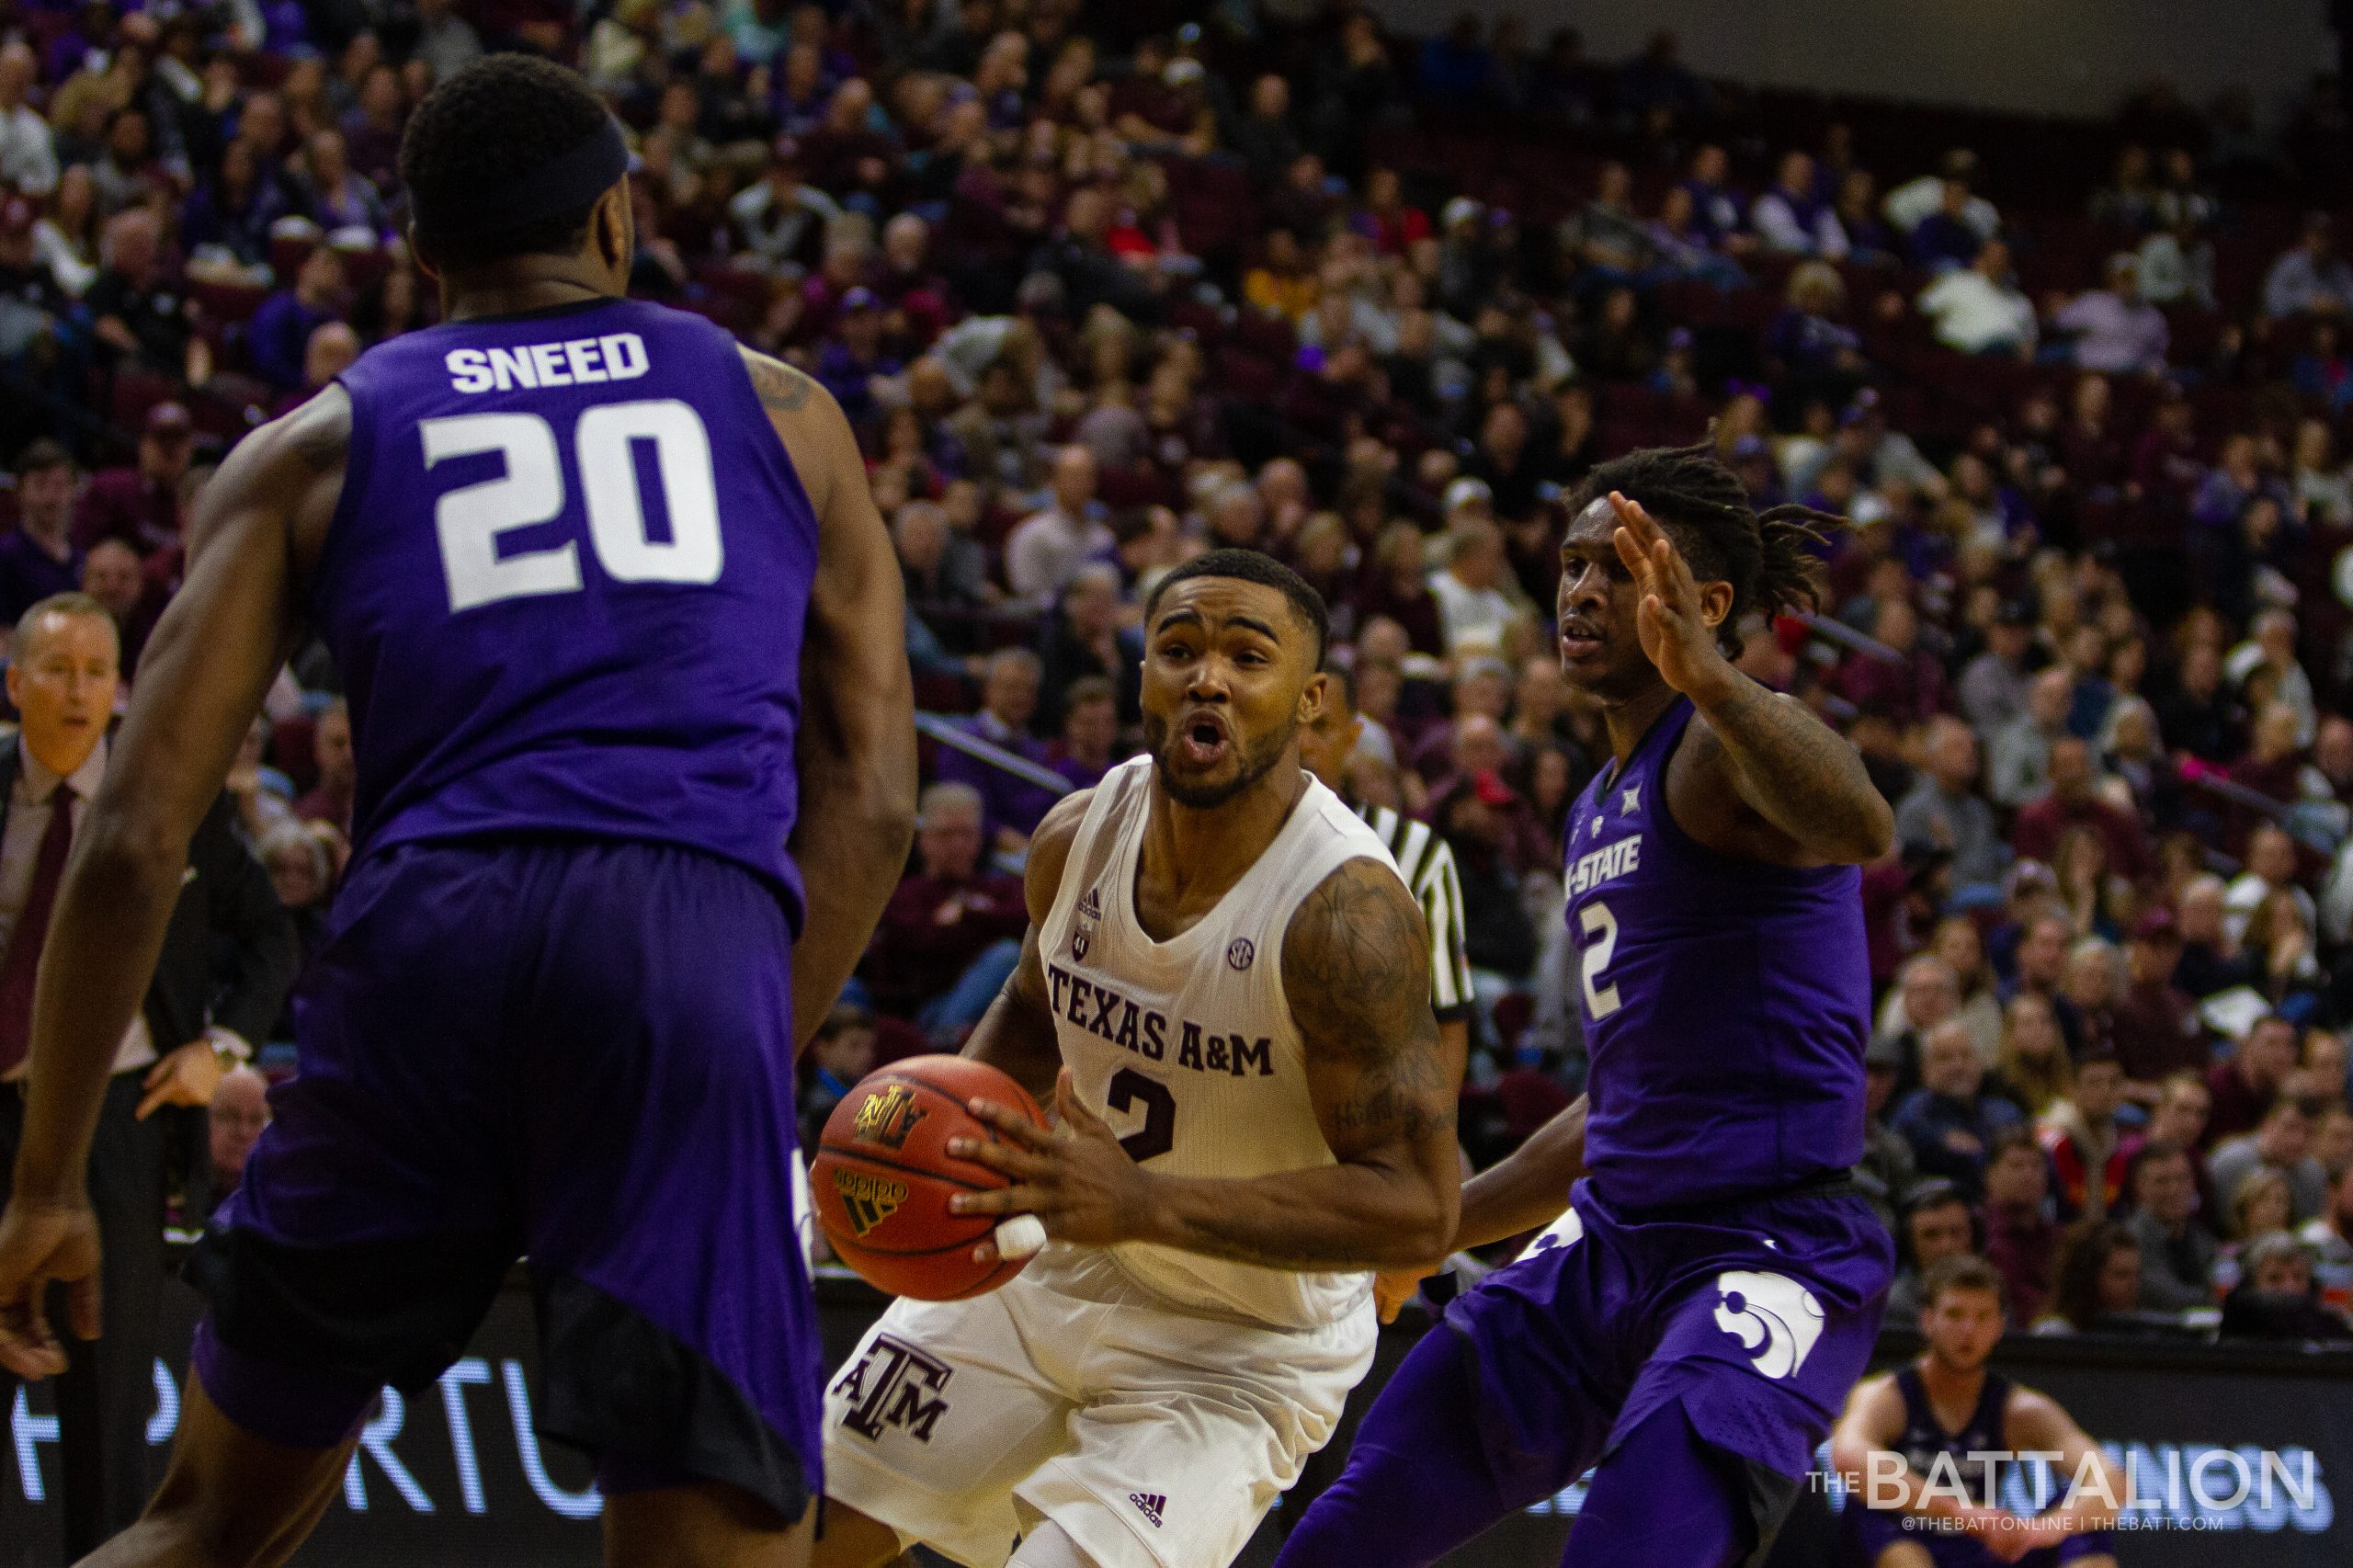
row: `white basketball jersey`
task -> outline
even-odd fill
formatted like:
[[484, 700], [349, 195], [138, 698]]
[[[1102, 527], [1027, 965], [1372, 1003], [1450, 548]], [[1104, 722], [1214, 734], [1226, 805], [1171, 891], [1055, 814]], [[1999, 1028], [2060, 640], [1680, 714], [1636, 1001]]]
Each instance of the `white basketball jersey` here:
[[[1312, 1108], [1301, 1039], [1286, 998], [1281, 966], [1282, 944], [1295, 909], [1340, 865], [1362, 858], [1396, 869], [1381, 841], [1324, 786], [1313, 779], [1268, 848], [1198, 924], [1163, 943], [1145, 935], [1136, 915], [1134, 883], [1152, 799], [1152, 759], [1143, 756], [1112, 769], [1097, 787], [1039, 940], [1060, 1047], [1082, 1102], [1112, 1124], [1131, 1155], [1155, 1172], [1191, 1177], [1247, 1178], [1336, 1163]], [[1293, 1273], [1154, 1245], [1128, 1243], [1111, 1256], [1138, 1283], [1175, 1304], [1296, 1329], [1329, 1324], [1359, 1308], [1369, 1297], [1368, 1273]]]

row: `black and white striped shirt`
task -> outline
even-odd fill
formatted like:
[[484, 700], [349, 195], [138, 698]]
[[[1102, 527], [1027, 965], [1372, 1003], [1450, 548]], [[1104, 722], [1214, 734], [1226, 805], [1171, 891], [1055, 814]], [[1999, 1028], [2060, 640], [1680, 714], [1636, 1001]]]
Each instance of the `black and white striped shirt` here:
[[1404, 817], [1390, 807], [1358, 804], [1354, 808], [1386, 846], [1423, 912], [1430, 943], [1429, 964], [1432, 1006], [1439, 1021], [1467, 1017], [1472, 1001], [1472, 981], [1466, 951], [1461, 887], [1452, 850], [1427, 824]]

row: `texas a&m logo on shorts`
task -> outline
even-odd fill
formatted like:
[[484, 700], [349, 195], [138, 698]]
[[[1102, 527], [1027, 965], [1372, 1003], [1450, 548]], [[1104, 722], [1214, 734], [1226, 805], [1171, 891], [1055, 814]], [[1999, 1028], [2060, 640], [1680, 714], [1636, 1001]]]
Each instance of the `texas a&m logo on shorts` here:
[[941, 1392], [953, 1376], [953, 1369], [912, 1346], [886, 1335], [878, 1335], [870, 1347], [834, 1384], [831, 1392], [847, 1401], [850, 1407], [842, 1417], [843, 1426], [870, 1440], [879, 1440], [887, 1428], [904, 1429], [918, 1441], [929, 1443], [935, 1426], [949, 1406]]

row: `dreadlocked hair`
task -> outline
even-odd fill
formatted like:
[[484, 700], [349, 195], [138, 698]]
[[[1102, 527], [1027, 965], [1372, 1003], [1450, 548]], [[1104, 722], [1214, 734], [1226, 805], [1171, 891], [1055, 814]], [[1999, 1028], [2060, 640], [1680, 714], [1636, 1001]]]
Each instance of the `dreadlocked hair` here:
[[1580, 487], [1571, 510], [1573, 517], [1614, 491], [1641, 505], [1660, 525], [1687, 560], [1698, 582], [1724, 581], [1733, 587], [1733, 600], [1717, 632], [1718, 643], [1729, 656], [1739, 653], [1739, 624], [1751, 611], [1770, 615], [1818, 609], [1822, 590], [1814, 550], [1825, 546], [1827, 534], [1846, 528], [1847, 519], [1806, 506], [1784, 504], [1756, 514], [1738, 476], [1718, 459], [1711, 427], [1709, 438], [1688, 447], [1641, 449], [1595, 467]]

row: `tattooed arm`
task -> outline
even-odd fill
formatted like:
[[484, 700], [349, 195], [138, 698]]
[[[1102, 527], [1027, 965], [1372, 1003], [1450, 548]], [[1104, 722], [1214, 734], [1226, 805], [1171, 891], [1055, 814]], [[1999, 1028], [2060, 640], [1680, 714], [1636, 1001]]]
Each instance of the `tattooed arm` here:
[[799, 814], [790, 846], [806, 890], [802, 928], [793, 951], [792, 978], [796, 1048], [805, 1047], [860, 958], [905, 863], [913, 828], [917, 773], [912, 683], [905, 654], [902, 581], [892, 543], [871, 496], [854, 436], [834, 398], [801, 371], [746, 349], [745, 366], [817, 515], [818, 557], [803, 633], [798, 744]]
[[300, 621], [301, 585], [324, 536], [341, 489], [350, 425], [348, 398], [332, 387], [294, 413], [256, 431], [234, 449], [198, 500], [191, 521], [185, 583], [162, 618], [141, 660], [138, 683], [97, 792], [83, 810], [42, 954], [31, 1038], [30, 1077], [9, 1209], [0, 1220], [0, 1362], [27, 1377], [61, 1371], [64, 1355], [40, 1308], [47, 1281], [66, 1282], [77, 1335], [97, 1336], [98, 1241], [86, 1194], [88, 1151], [115, 1051], [148, 986], [183, 880], [191, 837], [214, 801], [269, 685], [290, 653]]
[[983, 1103], [980, 1112], [1007, 1137], [1001, 1142], [951, 1146], [951, 1153], [993, 1165], [1016, 1178], [1014, 1187], [953, 1199], [959, 1212], [1036, 1212], [1051, 1236], [1085, 1244], [1148, 1242], [1265, 1267], [1295, 1269], [1363, 1268], [1410, 1263], [1438, 1252], [1453, 1231], [1460, 1190], [1454, 1132], [1455, 1086], [1446, 1076], [1438, 1031], [1427, 995], [1427, 949], [1416, 903], [1394, 873], [1376, 860], [1354, 859], [1335, 871], [1294, 913], [1281, 957], [1292, 1014], [1305, 1042], [1307, 1090], [1335, 1164], [1248, 1179], [1162, 1176], [1130, 1160], [1108, 1126], [1077, 1101], [1065, 1072], [1055, 1093], [1063, 1131], [1051, 1138]]
[[1717, 778], [1783, 843], [1770, 846], [1745, 841], [1737, 829], [1712, 835], [1701, 826], [1710, 814], [1703, 808], [1692, 813], [1703, 841], [1758, 858], [1798, 864], [1861, 864], [1885, 855], [1893, 836], [1893, 811], [1868, 775], [1855, 747], [1789, 695], [1774, 693], [1734, 670], [1730, 683], [1704, 701], [1695, 699], [1700, 719], [1693, 724], [1669, 774], [1681, 822], [1688, 781]]
[[1670, 807], [1679, 823], [1708, 846], [1736, 856], [1793, 865], [1859, 864], [1883, 856], [1893, 837], [1893, 811], [1871, 782], [1855, 748], [1792, 699], [1769, 692], [1733, 665], [1717, 646], [1717, 630], [1732, 601], [1728, 584], [1701, 585], [1670, 538], [1639, 504], [1612, 494], [1618, 522], [1612, 540], [1639, 593], [1638, 631], [1643, 650], [1668, 686], [1690, 698], [1699, 714], [1669, 769]]

